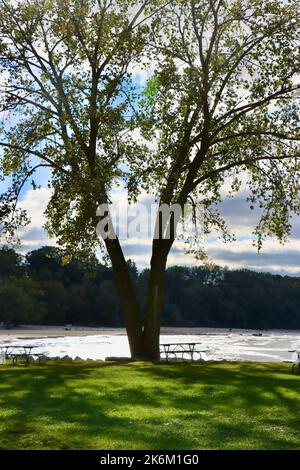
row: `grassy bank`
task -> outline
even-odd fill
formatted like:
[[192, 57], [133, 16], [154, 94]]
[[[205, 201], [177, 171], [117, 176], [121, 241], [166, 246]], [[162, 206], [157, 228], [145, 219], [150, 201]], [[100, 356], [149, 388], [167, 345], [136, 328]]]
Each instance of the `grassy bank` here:
[[291, 376], [291, 367], [286, 364], [232, 363], [209, 363], [160, 365], [140, 364], [116, 365], [105, 363], [80, 363], [50, 363], [25, 367], [0, 366], [0, 449], [300, 449], [300, 376]]

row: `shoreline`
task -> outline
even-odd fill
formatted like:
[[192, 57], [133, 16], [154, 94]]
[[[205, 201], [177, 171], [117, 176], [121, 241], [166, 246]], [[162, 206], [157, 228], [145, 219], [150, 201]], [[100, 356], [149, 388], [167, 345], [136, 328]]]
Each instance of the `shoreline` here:
[[73, 337], [80, 337], [102, 335], [111, 335], [115, 336], [120, 335], [125, 335], [126, 333], [125, 329], [100, 328], [90, 329], [77, 327], [70, 330], [65, 330], [64, 327], [40, 327], [38, 328], [16, 328], [7, 330], [5, 329], [0, 329], [0, 343], [23, 339], [25, 340], [34, 339], [34, 340], [39, 339], [49, 338], [56, 339], [54, 338]]
[[[243, 330], [223, 328], [169, 328], [163, 327], [161, 331], [160, 343], [184, 343], [189, 342], [200, 343], [203, 354], [203, 360], [226, 361], [276, 362], [291, 361], [295, 355], [291, 357], [292, 351], [300, 351], [300, 330]], [[125, 329], [119, 328], [98, 328], [74, 327], [70, 330], [66, 330], [62, 327], [31, 327], [26, 328], [17, 328], [10, 330], [0, 330], [0, 348], [9, 345], [32, 345], [39, 348], [53, 358], [70, 358], [75, 359], [79, 357], [83, 360], [104, 360], [108, 357], [129, 357], [130, 353], [128, 341]]]
[[[51, 339], [67, 337], [105, 336], [126, 336], [126, 332], [125, 328], [99, 327], [86, 327], [74, 326], [69, 330], [65, 330], [65, 326], [27, 326], [23, 326], [12, 329], [0, 329], [0, 343], [9, 342], [22, 339], [27, 340], [32, 339], [32, 340], [48, 338]], [[300, 330], [262, 330], [240, 329], [197, 327], [161, 327], [161, 334], [166, 335], [241, 335], [245, 335], [262, 336], [270, 334], [283, 333], [290, 335], [300, 335]]]

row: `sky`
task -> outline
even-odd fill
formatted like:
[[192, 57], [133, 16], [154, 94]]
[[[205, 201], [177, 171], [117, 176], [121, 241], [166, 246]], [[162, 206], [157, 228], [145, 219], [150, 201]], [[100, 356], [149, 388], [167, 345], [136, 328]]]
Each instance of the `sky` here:
[[[226, 199], [219, 206], [220, 212], [236, 237], [236, 241], [231, 243], [225, 243], [214, 234], [203, 239], [203, 245], [211, 262], [217, 265], [234, 269], [244, 268], [286, 275], [300, 276], [300, 219], [294, 219], [292, 233], [288, 243], [282, 245], [274, 239], [269, 239], [264, 243], [262, 251], [258, 254], [257, 249], [253, 245], [253, 230], [258, 220], [258, 212], [249, 210], [249, 205], [246, 201], [247, 193], [243, 188], [234, 198]], [[49, 238], [43, 228], [45, 219], [43, 214], [52, 191], [44, 185], [39, 189], [34, 190], [28, 186], [24, 192], [19, 205], [28, 211], [32, 221], [29, 226], [19, 231], [19, 235], [22, 243], [21, 249], [22, 253], [47, 245], [55, 245], [55, 240]], [[143, 232], [140, 236], [121, 240], [126, 257], [132, 259], [140, 269], [148, 267], [151, 254], [151, 238]], [[177, 265], [200, 266], [201, 262], [195, 260], [193, 256], [185, 254], [185, 243], [179, 239], [175, 244], [169, 256], [168, 266]], [[114, 189], [112, 199], [120, 205], [121, 210], [127, 206], [126, 190], [122, 189]], [[139, 203], [148, 205], [152, 200], [151, 195], [144, 195], [140, 198]], [[45, 183], [46, 175], [40, 180]]]

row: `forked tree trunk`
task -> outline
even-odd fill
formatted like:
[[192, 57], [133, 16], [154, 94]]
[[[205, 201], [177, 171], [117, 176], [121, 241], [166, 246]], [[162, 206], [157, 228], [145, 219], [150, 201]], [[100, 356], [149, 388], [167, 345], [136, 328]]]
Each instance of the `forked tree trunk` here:
[[123, 312], [125, 326], [127, 332], [130, 350], [132, 358], [141, 356], [142, 350], [142, 328], [140, 312], [137, 296], [133, 286], [128, 267], [125, 259], [118, 238], [114, 239], [106, 239], [105, 244], [111, 260], [115, 279], [116, 288], [120, 299]]
[[165, 261], [161, 259], [155, 261], [151, 269], [148, 292], [147, 307], [146, 315], [143, 334], [143, 355], [149, 360], [159, 360], [159, 343], [160, 333], [161, 317], [163, 305], [164, 286], [165, 276]]
[[159, 352], [159, 344], [161, 317], [163, 305], [164, 286], [167, 257], [172, 244], [172, 240], [154, 240], [151, 262], [151, 267], [148, 291], [146, 315], [144, 329], [142, 326], [141, 314], [137, 296], [133, 285], [125, 258], [118, 239], [108, 239], [104, 241], [111, 260], [114, 274], [116, 287], [121, 303], [132, 358], [148, 360], [158, 360], [160, 355]]
[[143, 334], [143, 355], [150, 360], [158, 360], [160, 355], [159, 350], [160, 328], [163, 305], [165, 278], [165, 273], [168, 253], [172, 243], [170, 240], [154, 240], [153, 245], [153, 249], [151, 261], [151, 267], [148, 291], [147, 308]]

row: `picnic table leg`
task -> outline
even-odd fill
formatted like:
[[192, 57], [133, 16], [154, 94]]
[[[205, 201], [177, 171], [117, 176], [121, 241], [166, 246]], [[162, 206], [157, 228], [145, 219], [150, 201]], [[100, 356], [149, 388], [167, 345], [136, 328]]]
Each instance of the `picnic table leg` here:
[[166, 351], [166, 362], [169, 362], [169, 347], [167, 347], [165, 353]]
[[194, 346], [191, 346], [191, 352], [190, 350], [191, 354], [191, 360], [193, 363], [194, 357]]

